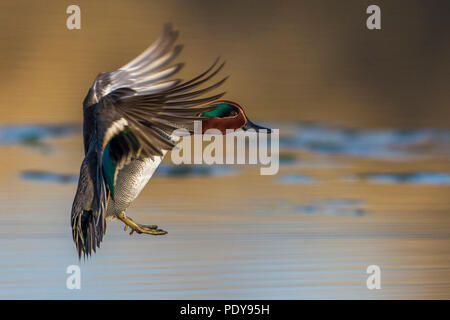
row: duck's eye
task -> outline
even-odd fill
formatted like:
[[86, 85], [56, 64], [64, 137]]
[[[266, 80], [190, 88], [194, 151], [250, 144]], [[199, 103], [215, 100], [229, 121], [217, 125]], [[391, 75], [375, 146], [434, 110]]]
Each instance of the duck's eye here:
[[233, 117], [237, 115], [239, 113], [234, 109], [232, 110], [231, 110], [228, 116], [231, 117]]

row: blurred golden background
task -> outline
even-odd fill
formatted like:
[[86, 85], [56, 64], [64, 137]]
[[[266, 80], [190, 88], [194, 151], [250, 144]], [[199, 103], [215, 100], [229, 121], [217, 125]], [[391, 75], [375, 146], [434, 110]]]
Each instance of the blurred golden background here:
[[444, 127], [450, 124], [450, 91], [447, 87], [450, 81], [449, 1], [376, 1], [381, 8], [382, 30], [367, 30], [366, 25], [366, 9], [373, 1], [187, 1], [183, 0], [175, 1], [75, 1], [81, 8], [81, 30], [67, 30], [66, 25], [66, 9], [71, 1], [3, 1], [0, 5], [0, 67], [2, 71], [0, 91], [1, 123], [82, 121], [81, 101], [96, 75], [102, 71], [111, 71], [121, 66], [141, 52], [160, 35], [164, 22], [172, 22], [181, 33], [179, 42], [186, 45], [179, 59], [187, 63], [182, 75], [186, 79], [203, 70], [219, 55], [227, 61], [225, 73], [231, 75], [226, 87], [228, 93], [226, 97], [240, 102], [259, 119], [284, 120], [328, 120], [351, 126], [416, 127], [435, 126]]

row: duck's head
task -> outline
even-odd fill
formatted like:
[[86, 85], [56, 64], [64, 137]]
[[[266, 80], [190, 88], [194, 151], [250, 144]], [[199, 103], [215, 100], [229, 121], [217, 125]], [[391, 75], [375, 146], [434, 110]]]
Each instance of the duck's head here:
[[227, 129], [238, 130], [238, 129], [247, 130], [252, 129], [258, 132], [264, 130], [268, 133], [270, 133], [272, 129], [260, 126], [249, 120], [244, 111], [242, 106], [234, 102], [225, 100], [218, 101], [215, 101], [210, 104], [211, 110], [200, 114], [200, 116], [206, 118], [202, 123], [202, 133], [209, 129], [219, 129], [224, 135]]

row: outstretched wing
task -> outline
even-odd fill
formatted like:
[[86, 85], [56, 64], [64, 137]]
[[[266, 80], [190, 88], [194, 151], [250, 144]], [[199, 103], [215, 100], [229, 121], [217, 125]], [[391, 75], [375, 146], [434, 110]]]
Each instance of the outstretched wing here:
[[95, 129], [96, 137], [92, 141], [96, 142], [97, 166], [96, 189], [98, 202], [94, 204], [93, 214], [99, 243], [106, 229], [105, 216], [109, 197], [114, 197], [116, 179], [118, 171], [134, 158], [142, 158], [162, 156], [164, 151], [172, 149], [175, 143], [171, 138], [172, 132], [179, 128], [185, 128], [192, 133], [195, 120], [201, 120], [200, 114], [213, 110], [218, 106], [204, 105], [221, 97], [224, 93], [202, 97], [201, 96], [218, 87], [227, 79], [226, 77], [216, 82], [208, 83], [223, 67], [225, 63], [219, 64], [217, 59], [207, 70], [191, 80], [184, 82], [177, 80], [166, 80], [180, 69], [180, 64], [162, 71], [158, 70], [174, 57], [169, 47], [173, 44], [174, 32], [166, 28], [165, 34], [157, 44], [150, 47], [140, 56], [119, 70], [99, 76], [94, 84], [93, 88], [99, 98], [98, 102], [88, 107], [92, 113], [95, 120]]
[[103, 72], [99, 74], [94, 81], [83, 103], [84, 115], [84, 142], [85, 154], [88, 151], [92, 136], [95, 132], [95, 115], [92, 107], [109, 94], [117, 89], [126, 88], [133, 90], [133, 95], [146, 95], [164, 91], [174, 87], [182, 81], [179, 79], [166, 79], [182, 69], [183, 64], [179, 63], [169, 67], [166, 66], [181, 52], [183, 45], [174, 45], [179, 33], [173, 30], [170, 24], [166, 24], [162, 36], [145, 50], [144, 52], [130, 62], [115, 71], [109, 72]]
[[183, 63], [179, 63], [164, 69], [181, 51], [183, 46], [179, 45], [173, 46], [178, 36], [178, 32], [173, 30], [170, 24], [166, 24], [162, 36], [149, 47], [141, 54], [133, 60], [115, 71], [111, 72], [103, 72], [98, 75], [92, 87], [97, 100], [120, 88], [126, 87], [134, 90], [136, 95], [144, 95], [164, 91], [174, 86], [180, 82], [179, 78], [167, 81], [163, 81], [176, 73], [183, 67]]
[[216, 69], [217, 61], [212, 67], [198, 77], [168, 90], [148, 95], [138, 95], [133, 89], [127, 88], [117, 89], [101, 99], [94, 107], [96, 115], [97, 149], [99, 167], [102, 167], [108, 191], [114, 197], [114, 189], [117, 172], [133, 158], [145, 158], [163, 155], [163, 151], [170, 150], [175, 146], [171, 138], [173, 131], [180, 128], [184, 128], [190, 132], [194, 130], [194, 121], [203, 119], [200, 114], [217, 108], [217, 106], [204, 105], [221, 97], [224, 93], [218, 94], [196, 99], [194, 98], [212, 90], [221, 85], [227, 79], [225, 78], [202, 89], [193, 90], [210, 79], [222, 68], [223, 64]]

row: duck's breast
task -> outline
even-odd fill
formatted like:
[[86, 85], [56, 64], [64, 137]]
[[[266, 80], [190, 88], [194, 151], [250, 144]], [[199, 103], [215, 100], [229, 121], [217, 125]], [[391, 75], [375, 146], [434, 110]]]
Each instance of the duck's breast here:
[[161, 162], [164, 156], [159, 157], [155, 156], [153, 160], [149, 158], [143, 159], [135, 159], [125, 166], [118, 172], [115, 189], [115, 196], [113, 201], [111, 198], [108, 204], [107, 216], [114, 216], [126, 210], [131, 203], [135, 200], [148, 182]]

